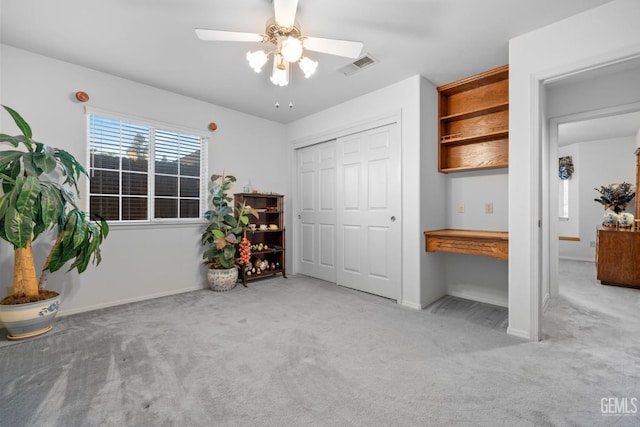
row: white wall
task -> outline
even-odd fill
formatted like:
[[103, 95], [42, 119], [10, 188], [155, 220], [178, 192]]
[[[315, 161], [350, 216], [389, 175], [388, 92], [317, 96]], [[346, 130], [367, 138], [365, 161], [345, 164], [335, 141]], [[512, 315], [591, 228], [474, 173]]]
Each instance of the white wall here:
[[596, 75], [584, 80], [579, 74], [574, 78], [568, 77], [565, 81], [561, 80], [554, 84], [546, 86], [545, 100], [546, 116], [550, 118], [558, 118], [574, 114], [578, 112], [584, 112], [607, 109], [637, 102], [640, 97], [640, 73], [637, 66], [630, 68], [623, 67], [617, 71], [612, 70], [602, 75]]
[[[482, 171], [448, 173], [447, 178], [447, 227], [452, 228], [486, 230], [497, 231], [506, 231], [508, 227], [508, 168]], [[489, 214], [485, 213], [485, 203], [493, 203], [493, 213]], [[464, 203], [464, 212], [458, 212], [459, 203]]]
[[[500, 231], [508, 231], [508, 168], [491, 170], [451, 173], [447, 174], [447, 202], [446, 206], [447, 228]], [[489, 257], [453, 254], [445, 254], [447, 294], [502, 306], [508, 306], [508, 262]], [[489, 214], [485, 213], [485, 203], [493, 203], [493, 213]], [[464, 212], [459, 212], [459, 204], [464, 204]]]
[[423, 231], [444, 226], [444, 178], [437, 173], [437, 107], [435, 87], [419, 75], [291, 123], [287, 127], [289, 141], [294, 144], [304, 141], [322, 141], [322, 134], [335, 136], [335, 132], [360, 124], [374, 121], [382, 117], [401, 113], [402, 208], [402, 296], [399, 303], [414, 308], [420, 308], [445, 294], [442, 268], [437, 259], [425, 253]]
[[[560, 257], [573, 259], [595, 261], [595, 247], [591, 247], [591, 243], [596, 241], [596, 227], [601, 224], [604, 211], [603, 206], [593, 200], [601, 195], [593, 189], [613, 183], [619, 183], [625, 181], [635, 186], [636, 158], [634, 154], [635, 146], [635, 137], [613, 139], [578, 143], [580, 156], [576, 165], [576, 173], [580, 173], [580, 185], [578, 189], [579, 194], [576, 200], [579, 206], [573, 206], [580, 214], [579, 242], [564, 241], [560, 242]], [[633, 213], [633, 200], [627, 207], [626, 211]]]
[[[287, 171], [285, 129], [283, 125], [102, 73], [20, 50], [1, 44], [0, 102], [15, 109], [30, 123], [36, 139], [68, 150], [86, 165], [87, 149], [84, 105], [74, 100], [73, 94], [81, 89], [90, 95], [89, 106], [184, 127], [209, 136], [209, 174], [224, 171], [237, 177], [239, 181], [233, 191], [240, 191], [248, 179], [262, 191], [271, 191], [291, 195]], [[203, 227], [202, 223], [185, 226], [112, 226], [111, 233], [103, 246], [103, 263], [96, 269], [92, 267], [81, 275], [58, 272], [50, 277], [46, 288], [63, 292], [61, 313], [71, 313], [115, 304], [206, 287], [205, 268], [201, 262], [202, 249], [199, 243], [199, 235]], [[4, 243], [0, 248], [0, 295], [4, 296], [12, 280], [12, 250]], [[18, 133], [9, 116], [3, 112], [0, 127], [3, 133]], [[211, 121], [218, 123], [218, 131], [211, 133], [206, 128]], [[42, 263], [45, 250], [37, 246], [36, 251]]]
[[540, 291], [542, 240], [538, 222], [541, 217], [541, 177], [542, 107], [540, 83], [544, 80], [640, 54], [640, 26], [636, 24], [640, 12], [640, 3], [636, 0], [617, 0], [599, 7], [513, 39], [509, 44], [510, 61], [510, 119], [509, 230], [510, 235], [509, 288], [509, 333], [531, 339], [539, 339], [541, 330], [541, 300]]
[[447, 224], [447, 217], [446, 203], [447, 198], [446, 175], [437, 172], [438, 168], [438, 97], [436, 87], [423, 78], [421, 82], [420, 111], [421, 122], [420, 127], [420, 176], [419, 180], [420, 220], [420, 246], [419, 250], [421, 263], [421, 306], [423, 307], [447, 294], [447, 287], [446, 266], [442, 261], [448, 254], [437, 252], [426, 253], [423, 231], [445, 228]]

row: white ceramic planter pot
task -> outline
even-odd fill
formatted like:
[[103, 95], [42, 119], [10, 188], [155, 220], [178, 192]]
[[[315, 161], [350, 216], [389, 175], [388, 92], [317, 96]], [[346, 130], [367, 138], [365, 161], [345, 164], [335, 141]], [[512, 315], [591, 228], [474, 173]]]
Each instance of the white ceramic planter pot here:
[[630, 228], [633, 226], [634, 222], [634, 216], [630, 213], [623, 213], [619, 214], [617, 219], [618, 225], [622, 228]]
[[608, 210], [604, 213], [603, 219], [603, 223], [602, 225], [606, 227], [615, 227], [619, 216], [612, 211]]
[[59, 309], [60, 295], [46, 300], [30, 303], [14, 305], [0, 305], [0, 321], [8, 331], [7, 339], [23, 339], [39, 335], [47, 332], [52, 329], [52, 323]]
[[234, 267], [230, 269], [208, 269], [208, 274], [207, 276], [210, 289], [214, 291], [221, 292], [228, 291], [236, 287], [238, 279], [238, 269]]

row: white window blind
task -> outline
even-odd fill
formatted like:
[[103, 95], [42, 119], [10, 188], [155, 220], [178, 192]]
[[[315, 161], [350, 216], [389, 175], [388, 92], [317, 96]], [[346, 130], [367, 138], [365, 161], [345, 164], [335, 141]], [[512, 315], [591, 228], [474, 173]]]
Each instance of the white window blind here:
[[89, 114], [90, 185], [89, 212], [111, 221], [149, 221], [163, 219], [192, 219], [200, 217], [204, 191], [201, 177], [205, 175], [204, 167], [206, 163], [203, 137], [118, 119]]

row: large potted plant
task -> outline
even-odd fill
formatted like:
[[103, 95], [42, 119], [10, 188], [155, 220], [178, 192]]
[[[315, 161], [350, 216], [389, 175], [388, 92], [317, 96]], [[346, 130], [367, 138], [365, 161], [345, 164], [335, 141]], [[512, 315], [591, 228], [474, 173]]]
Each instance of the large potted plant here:
[[227, 291], [232, 289], [236, 286], [238, 278], [238, 265], [248, 264], [250, 255], [249, 242], [245, 237], [245, 233], [249, 220], [248, 214], [254, 215], [257, 219], [259, 215], [256, 210], [245, 204], [233, 208], [233, 199], [229, 194], [230, 186], [237, 180], [233, 175], [221, 175], [214, 174], [211, 178], [212, 184], [210, 190], [211, 208], [205, 212], [205, 217], [209, 222], [202, 234], [201, 241], [206, 248], [203, 257], [209, 268], [207, 276], [210, 288], [215, 291]]
[[[14, 275], [12, 292], [0, 302], [0, 321], [7, 329], [9, 339], [26, 338], [44, 333], [51, 329], [51, 325], [59, 307], [59, 293], [43, 289], [48, 273], [57, 271], [72, 260], [69, 270], [75, 269], [80, 273], [84, 272], [92, 258], [96, 264], [100, 263], [100, 245], [107, 236], [108, 228], [106, 221], [91, 221], [86, 213], [77, 207], [73, 196], [79, 196], [78, 181], [87, 172], [70, 153], [33, 140], [31, 127], [16, 111], [3, 105], [23, 135], [13, 136], [0, 133], [0, 142], [7, 143], [18, 149], [0, 150], [0, 237], [14, 248]], [[53, 239], [53, 244], [44, 264], [39, 280], [36, 274], [32, 245], [39, 237]]]

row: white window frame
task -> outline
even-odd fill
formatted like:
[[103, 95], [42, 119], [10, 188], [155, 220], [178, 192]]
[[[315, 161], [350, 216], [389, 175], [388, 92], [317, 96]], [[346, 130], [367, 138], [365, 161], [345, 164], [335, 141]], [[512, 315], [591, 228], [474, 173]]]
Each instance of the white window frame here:
[[569, 219], [569, 179], [564, 180], [560, 180], [559, 193], [559, 212], [558, 212], [560, 220], [568, 221]]
[[[200, 186], [199, 190], [200, 210], [198, 218], [155, 218], [154, 204], [155, 174], [155, 166], [152, 161], [155, 157], [155, 144], [149, 144], [149, 162], [147, 190], [148, 206], [148, 218], [144, 220], [109, 220], [109, 225], [152, 225], [173, 224], [171, 225], [201, 223], [206, 222], [204, 215], [207, 209], [208, 199], [208, 148], [209, 136], [201, 131], [155, 120], [115, 112], [92, 107], [85, 107], [86, 123], [86, 141], [87, 153], [86, 164], [88, 173], [91, 173], [90, 126], [90, 116], [93, 115], [111, 119], [124, 121], [150, 127], [150, 139], [155, 140], [155, 130], [160, 129], [165, 131], [196, 136], [201, 139], [200, 166]], [[86, 186], [85, 196], [87, 201], [87, 211], [90, 211], [90, 185]], [[119, 209], [123, 209], [120, 204]]]

